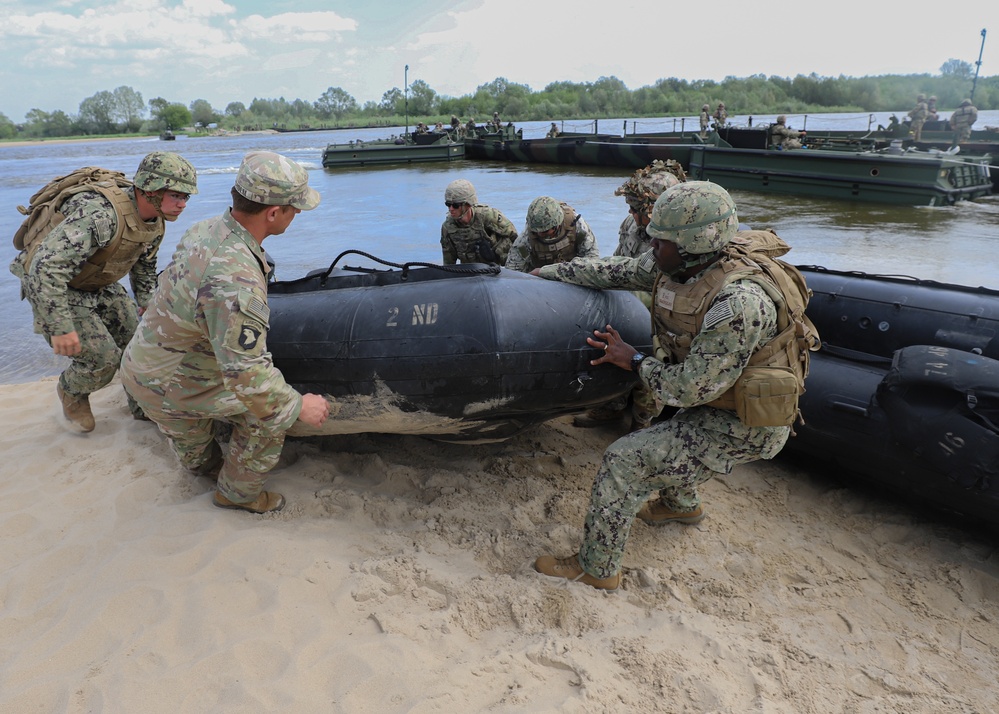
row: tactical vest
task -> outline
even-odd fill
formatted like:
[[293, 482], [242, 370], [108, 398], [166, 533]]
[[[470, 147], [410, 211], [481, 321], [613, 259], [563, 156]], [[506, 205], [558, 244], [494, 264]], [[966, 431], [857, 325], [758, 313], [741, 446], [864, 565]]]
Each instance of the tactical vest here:
[[[718, 293], [727, 285], [737, 280], [749, 279], [760, 285], [774, 301], [777, 311], [777, 337], [758, 347], [746, 367], [773, 367], [788, 371], [796, 380], [797, 392], [794, 396], [794, 413], [797, 414], [797, 394], [804, 393], [804, 380], [808, 373], [811, 352], [820, 348], [818, 332], [804, 311], [811, 293], [798, 269], [776, 258], [790, 250], [789, 246], [771, 231], [741, 231], [721, 253], [721, 257], [693, 284], [678, 283], [663, 273], [657, 278], [653, 293], [653, 330], [657, 357], [671, 364], [681, 363], [688, 356], [693, 339], [700, 332], [705, 316]], [[746, 369], [734, 386], [707, 405], [723, 409], [736, 410], [736, 395], [743, 386], [738, 383], [748, 378]]]
[[577, 223], [581, 217], [567, 204], [561, 203], [564, 214], [564, 219], [561, 232], [547, 242], [540, 238], [532, 231], [528, 231], [528, 239], [533, 257], [532, 263], [534, 268], [541, 267], [571, 260], [577, 256]]
[[68, 284], [75, 289], [92, 292], [118, 281], [128, 273], [149, 245], [164, 234], [164, 222], [160, 216], [152, 223], [146, 223], [139, 217], [135, 203], [124, 189], [133, 186], [121, 173], [93, 167], [85, 167], [65, 176], [56, 178], [33, 195], [28, 208], [18, 205], [18, 211], [27, 216], [13, 238], [15, 248], [28, 251], [23, 266], [29, 269], [43, 238], [65, 220], [65, 215], [61, 213], [62, 204], [71, 196], [87, 191], [99, 193], [111, 203], [117, 218], [116, 232], [107, 245], [99, 249], [89, 257], [81, 270]]
[[967, 105], [960, 107], [953, 112], [950, 119], [952, 127], [956, 130], [964, 129], [973, 125], [977, 119], [977, 109], [971, 106]]
[[445, 232], [454, 245], [456, 256], [461, 263], [498, 263], [502, 264], [505, 260], [508, 249], [504, 250], [499, 244], [499, 240], [488, 233], [485, 226], [486, 212], [490, 207], [480, 204], [475, 204], [472, 209], [474, 213], [472, 221], [468, 225], [463, 225], [453, 218], [449, 216], [445, 223]]

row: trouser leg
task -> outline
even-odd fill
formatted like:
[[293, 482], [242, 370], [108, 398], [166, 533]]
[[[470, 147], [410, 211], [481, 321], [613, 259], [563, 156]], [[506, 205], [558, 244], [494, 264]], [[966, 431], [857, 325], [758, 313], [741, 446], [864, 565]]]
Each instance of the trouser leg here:
[[81, 343], [81, 352], [72, 358], [70, 364], [60, 377], [60, 382], [67, 393], [76, 396], [89, 395], [110, 383], [119, 367], [123, 350], [137, 327], [138, 321], [135, 304], [122, 290], [121, 294], [102, 296], [96, 307], [71, 306], [74, 326]]
[[275, 431], [252, 415], [245, 413], [228, 418], [233, 426], [228, 452], [218, 480], [218, 489], [220, 494], [234, 503], [245, 503], [253, 501], [262, 491], [268, 474], [278, 462], [284, 443], [285, 435], [284, 431]]
[[584, 537], [580, 552], [580, 563], [587, 573], [598, 578], [608, 578], [620, 571], [621, 561], [636, 513], [654, 490], [665, 489], [682, 500], [677, 509], [692, 510], [700, 503], [695, 487], [715, 474], [691, 455], [683, 437], [691, 435], [672, 420], [622, 437], [608, 447], [592, 487], [590, 503], [584, 526]]

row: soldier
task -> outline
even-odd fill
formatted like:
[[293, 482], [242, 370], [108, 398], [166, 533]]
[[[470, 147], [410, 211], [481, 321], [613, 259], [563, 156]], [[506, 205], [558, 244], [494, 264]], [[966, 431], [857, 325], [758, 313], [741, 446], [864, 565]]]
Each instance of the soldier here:
[[727, 123], [727, 112], [724, 103], [720, 102], [719, 103], [713, 117], [715, 121], [715, 128], [724, 128]]
[[492, 131], [497, 132], [502, 131], [503, 125], [498, 112], [494, 112], [490, 124]]
[[939, 116], [937, 110], [937, 103], [938, 99], [935, 95], [931, 95], [927, 101], [927, 121], [939, 121]]
[[522, 272], [531, 272], [543, 266], [571, 260], [577, 257], [588, 258], [599, 258], [599, 252], [595, 236], [586, 222], [572, 207], [549, 196], [542, 196], [535, 199], [528, 208], [526, 225], [511, 247], [505, 267]]
[[[619, 243], [612, 256], [634, 259], [651, 250], [651, 237], [647, 232], [653, 205], [658, 197], [667, 189], [681, 182], [685, 175], [682, 168], [671, 161], [672, 167], [658, 160], [650, 165], [635, 172], [632, 177], [615, 191], [615, 195], [624, 196], [629, 208], [628, 216], [622, 221], [619, 231]], [[589, 428], [620, 422], [628, 411], [628, 397], [625, 396], [576, 416], [572, 421], [576, 427]], [[631, 432], [648, 427], [652, 419], [660, 413], [662, 406], [655, 403], [654, 395], [646, 385], [639, 383], [631, 392]], [[651, 294], [646, 291], [635, 291], [636, 295], [651, 309]]]
[[770, 130], [770, 145], [771, 149], [786, 150], [802, 148], [801, 137], [805, 136], [806, 132], [794, 130], [786, 126], [786, 115], [779, 115]]
[[445, 199], [448, 215], [441, 227], [441, 242], [444, 264], [467, 263], [491, 263], [503, 265], [507, 258], [511, 245], [517, 234], [516, 226], [497, 209], [478, 203], [475, 188], [468, 180], [456, 179], [445, 188]]
[[919, 94], [917, 98], [917, 102], [914, 108], [908, 112], [907, 116], [910, 118], [910, 130], [914, 141], [920, 141], [922, 128], [928, 116], [928, 108], [923, 94]]
[[953, 112], [950, 118], [949, 123], [951, 128], [954, 132], [954, 138], [951, 146], [955, 146], [970, 139], [973, 124], [977, 121], [978, 113], [977, 109], [972, 103], [970, 99], [966, 98], [961, 103], [958, 109]]
[[703, 139], [707, 136], [709, 128], [710, 128], [711, 116], [709, 105], [705, 103], [702, 107], [699, 118], [700, 131], [700, 135]]
[[561, 133], [558, 128], [556, 122], [551, 122], [550, 128], [546, 134], [546, 138], [557, 138]]
[[[245, 154], [231, 191], [232, 207], [221, 216], [196, 223], [185, 234], [161, 278], [137, 332], [125, 350], [121, 370], [122, 383], [169, 440], [182, 465], [192, 473], [217, 478], [214, 505], [257, 513], [281, 510], [285, 503], [282, 494], [262, 490], [269, 471], [276, 465], [283, 446], [285, 433], [297, 420], [318, 428], [328, 416], [330, 406], [322, 395], [299, 393], [286, 383], [266, 347], [269, 310], [267, 302], [267, 262], [262, 243], [267, 236], [283, 234], [299, 212], [316, 208], [320, 195], [308, 185], [307, 170], [285, 157], [265, 150]], [[214, 437], [221, 421], [233, 425], [225, 458]]]
[[[727, 249], [739, 228], [735, 206], [727, 192], [713, 183], [699, 181], [676, 184], [657, 199], [647, 231], [653, 236], [651, 251], [627, 262], [617, 258], [594, 261], [581, 261], [543, 268], [541, 277], [600, 288], [653, 290], [657, 356], [645, 356], [623, 341], [610, 324], [586, 341], [604, 352], [593, 364], [609, 364], [634, 371], [662, 403], [681, 408], [671, 419], [620, 438], [607, 449], [594, 482], [580, 552], [566, 557], [540, 556], [534, 568], [546, 575], [580, 581], [600, 589], [616, 590], [621, 580], [621, 560], [634, 517], [655, 525], [672, 522], [695, 524], [705, 516], [696, 487], [716, 474], [725, 474], [738, 464], [775, 457], [789, 436], [790, 426], [750, 426], [726, 402], [754, 354], [778, 336], [779, 309], [767, 278]], [[765, 365], [773, 364], [772, 349], [761, 352]], [[647, 497], [658, 488], [660, 497], [646, 503]]]
[[[165, 232], [165, 221], [175, 221], [185, 208], [190, 195], [197, 193], [196, 171], [188, 161], [173, 152], [152, 152], [142, 159], [132, 182], [111, 180], [76, 187], [53, 198], [53, 206], [66, 218], [19, 253], [9, 267], [22, 283], [22, 294], [32, 305], [35, 331], [44, 336], [56, 354], [71, 357], [71, 363], [59, 378], [56, 389], [64, 415], [72, 429], [86, 434], [96, 427], [88, 396], [108, 384], [116, 373], [122, 355], [155, 288], [157, 276], [157, 253]], [[118, 281], [127, 274], [130, 279], [135, 301]], [[136, 419], [145, 418], [130, 399], [129, 407]]]

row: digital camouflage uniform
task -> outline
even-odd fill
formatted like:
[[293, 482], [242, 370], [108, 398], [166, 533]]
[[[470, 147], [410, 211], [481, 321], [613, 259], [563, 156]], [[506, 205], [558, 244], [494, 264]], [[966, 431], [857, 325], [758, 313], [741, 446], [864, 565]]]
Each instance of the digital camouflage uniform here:
[[[124, 354], [121, 371], [122, 383], [170, 441], [183, 466], [197, 473], [211, 475], [223, 459], [214, 438], [217, 421], [229, 422], [233, 426], [227, 454], [218, 477], [218, 494], [233, 503], [251, 503], [262, 491], [266, 475], [277, 463], [287, 430], [295, 423], [302, 409], [302, 395], [286, 383], [266, 347], [269, 317], [266, 255], [262, 246], [229, 212], [193, 225], [184, 235], [168, 267], [163, 271], [151, 303]], [[306, 170], [273, 152], [252, 152], [245, 157], [236, 180], [236, 190], [249, 199], [267, 205], [291, 205], [307, 211], [319, 204], [318, 194], [308, 187]]]
[[[441, 227], [441, 244], [444, 264], [467, 263], [472, 262], [504, 264], [517, 233], [515, 226], [500, 210], [481, 204], [473, 204], [473, 220], [465, 226], [449, 214]], [[484, 244], [489, 246], [483, 251]]]
[[[693, 511], [700, 504], [696, 486], [717, 474], [729, 473], [735, 465], [776, 456], [789, 436], [789, 427], [746, 427], [733, 412], [703, 405], [733, 386], [754, 350], [777, 335], [777, 313], [774, 303], [761, 286], [749, 280], [739, 280], [724, 287], [712, 303], [711, 315], [691, 345], [689, 357], [680, 364], [667, 364], [651, 356], [642, 362], [638, 375], [660, 403], [681, 408], [671, 419], [617, 439], [606, 451], [592, 489], [579, 558], [583, 570], [597, 578], [608, 578], [619, 572], [624, 549], [635, 515], [653, 491], [659, 490], [660, 500], [681, 512]], [[595, 261], [578, 260], [541, 269], [541, 277], [598, 288], [652, 291], [659, 271], [650, 252], [639, 258], [614, 257]], [[692, 277], [688, 284], [708, 273], [710, 267]]]
[[[531, 247], [531, 237], [529, 228], [525, 225], [519, 236], [515, 240], [507, 258], [505, 267], [509, 269], [524, 272], [529, 272], [544, 265], [534, 254]], [[599, 258], [599, 251], [596, 240], [592, 230], [580, 215], [575, 225], [576, 235], [576, 242], [575, 257], [586, 258]]]
[[[66, 219], [43, 237], [30, 266], [25, 265], [27, 250], [18, 254], [10, 265], [11, 272], [21, 280], [23, 294], [32, 306], [35, 331], [51, 342], [51, 337], [78, 332], [81, 349], [58, 380], [62, 388], [69, 395], [83, 397], [107, 385], [117, 371], [122, 352], [138, 325], [137, 305], [145, 308], [156, 285], [158, 250], [164, 234], [164, 223], [161, 217], [147, 223], [156, 233], [130, 271], [129, 276], [135, 299], [131, 298], [124, 286], [117, 282], [92, 291], [75, 289], [69, 285], [89, 257], [110, 243], [117, 231], [119, 218], [111, 202], [97, 191], [83, 191], [68, 198], [60, 208]], [[134, 188], [126, 190], [134, 202]]]

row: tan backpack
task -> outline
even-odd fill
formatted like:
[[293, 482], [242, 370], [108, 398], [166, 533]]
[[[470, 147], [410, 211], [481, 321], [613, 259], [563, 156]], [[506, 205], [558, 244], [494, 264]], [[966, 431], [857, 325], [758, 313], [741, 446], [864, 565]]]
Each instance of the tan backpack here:
[[82, 191], [97, 191], [104, 195], [116, 205], [124, 195], [124, 190], [133, 185], [121, 172], [95, 167], [83, 167], [67, 175], [55, 178], [36, 192], [31, 198], [28, 207], [18, 205], [17, 209], [25, 218], [13, 237], [13, 245], [19, 250], [29, 250], [25, 265], [30, 265], [41, 239], [66, 219], [60, 211], [63, 202], [71, 196]]

